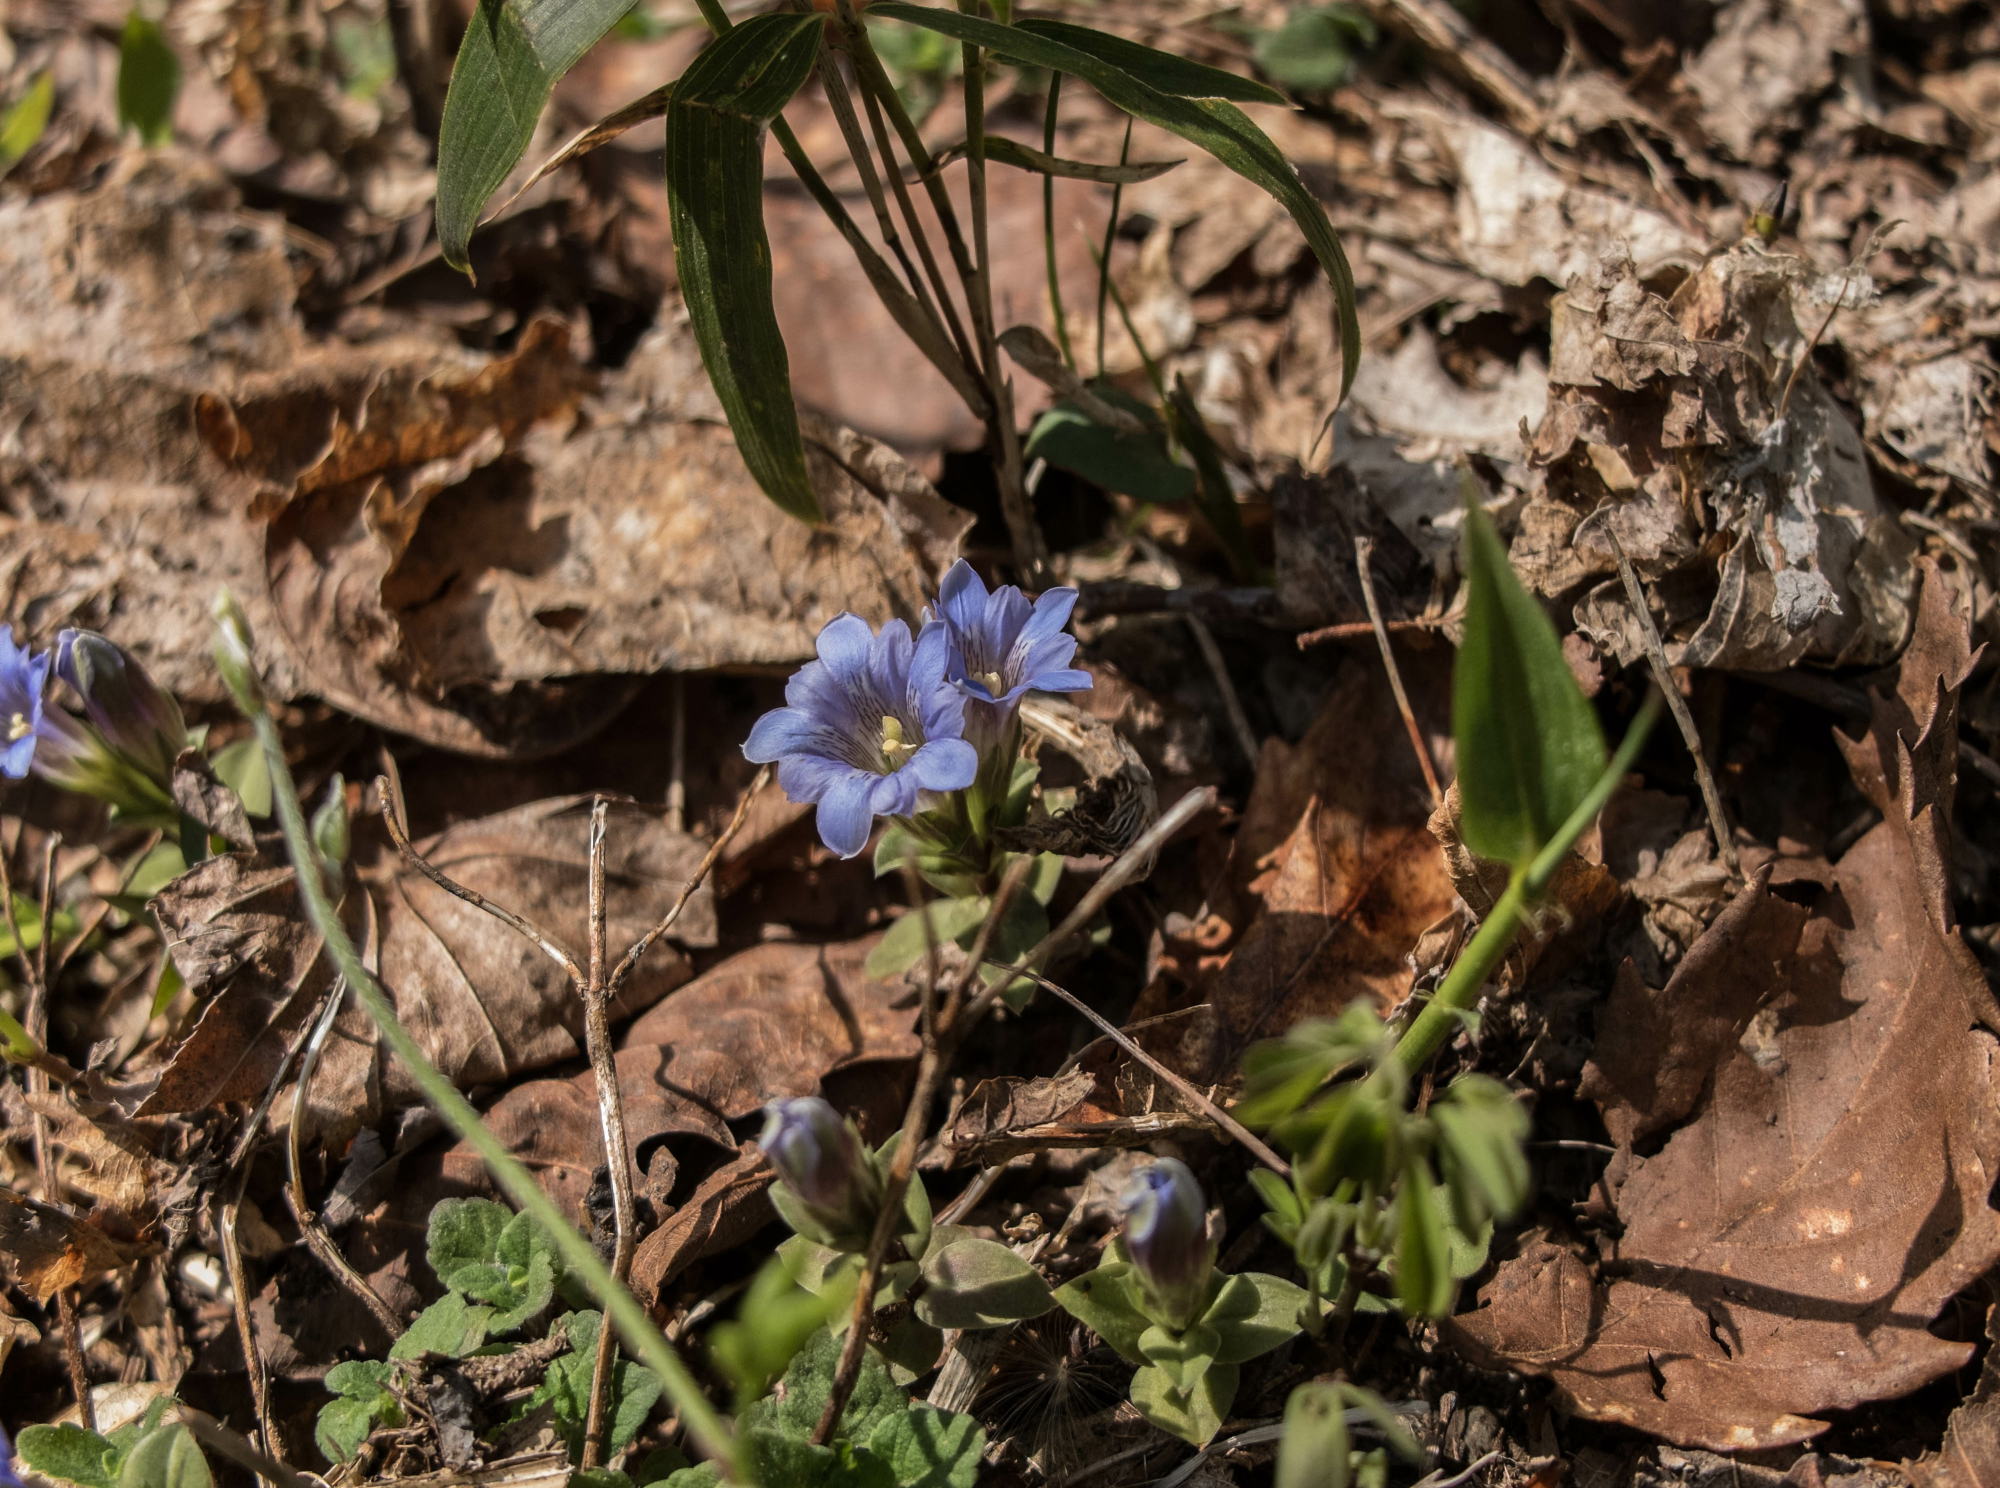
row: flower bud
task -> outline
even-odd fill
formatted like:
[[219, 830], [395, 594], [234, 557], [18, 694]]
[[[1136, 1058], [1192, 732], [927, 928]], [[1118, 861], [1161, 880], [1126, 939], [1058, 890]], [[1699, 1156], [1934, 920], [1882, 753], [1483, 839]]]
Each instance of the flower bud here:
[[1120, 1195], [1119, 1204], [1125, 1214], [1125, 1247], [1151, 1301], [1160, 1310], [1156, 1320], [1183, 1329], [1197, 1315], [1208, 1296], [1214, 1272], [1213, 1249], [1208, 1240], [1204, 1196], [1188, 1167], [1174, 1159], [1161, 1159], [1138, 1174]]
[[240, 604], [228, 589], [218, 590], [211, 612], [216, 624], [214, 655], [218, 670], [240, 709], [249, 714], [264, 707], [264, 694], [252, 655], [252, 637], [248, 623]]
[[827, 1242], [865, 1240], [873, 1227], [881, 1193], [880, 1178], [854, 1127], [820, 1097], [800, 1097], [771, 1102], [766, 1108], [766, 1121], [758, 1143], [775, 1168], [782, 1183], [810, 1220], [824, 1231]]
[[58, 636], [56, 671], [81, 700], [87, 720], [116, 755], [144, 776], [170, 791], [175, 761], [190, 742], [182, 712], [172, 696], [158, 686], [139, 663], [122, 648], [96, 632], [69, 629]]

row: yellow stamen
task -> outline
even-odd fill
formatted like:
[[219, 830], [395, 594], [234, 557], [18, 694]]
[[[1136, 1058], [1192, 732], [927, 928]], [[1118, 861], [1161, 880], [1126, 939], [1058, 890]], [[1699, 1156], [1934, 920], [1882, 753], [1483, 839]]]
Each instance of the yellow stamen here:
[[24, 714], [17, 712], [11, 715], [8, 730], [8, 743], [15, 742], [33, 732], [33, 726]]
[[886, 762], [893, 768], [899, 766], [905, 756], [914, 752], [914, 746], [906, 741], [900, 719], [885, 714], [881, 720], [881, 749]]
[[978, 679], [986, 688], [990, 696], [997, 698], [1006, 690], [1002, 677], [997, 671], [989, 671], [980, 675]]

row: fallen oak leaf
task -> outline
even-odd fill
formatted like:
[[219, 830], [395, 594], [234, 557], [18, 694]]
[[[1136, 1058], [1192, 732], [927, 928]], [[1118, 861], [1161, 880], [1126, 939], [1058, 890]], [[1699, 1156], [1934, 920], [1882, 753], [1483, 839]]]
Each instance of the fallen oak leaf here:
[[58, 1291], [122, 1267], [142, 1253], [142, 1249], [119, 1244], [88, 1222], [74, 1217], [60, 1209], [0, 1187], [0, 1266], [12, 1282], [43, 1306]]

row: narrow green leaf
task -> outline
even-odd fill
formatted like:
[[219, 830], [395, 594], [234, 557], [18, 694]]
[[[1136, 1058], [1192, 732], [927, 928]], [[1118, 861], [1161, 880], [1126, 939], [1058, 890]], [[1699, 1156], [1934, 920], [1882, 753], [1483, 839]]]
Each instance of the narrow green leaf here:
[[1426, 1162], [1417, 1157], [1405, 1166], [1397, 1196], [1394, 1264], [1397, 1299], [1404, 1312], [1413, 1317], [1439, 1317], [1449, 1309], [1454, 1289], [1444, 1212], [1434, 1196], [1435, 1183]]
[[45, 70], [35, 76], [21, 96], [0, 113], [0, 176], [4, 174], [26, 154], [40, 138], [51, 114], [54, 97], [54, 81], [52, 72]]
[[668, 107], [666, 171], [671, 223], [681, 288], [708, 373], [751, 475], [780, 507], [806, 521], [817, 522], [822, 514], [808, 475], [786, 357], [772, 302], [772, 257], [763, 222], [763, 135], [766, 127], [805, 82], [817, 57], [824, 16], [812, 13], [764, 15], [743, 22], [715, 41], [685, 73]]
[[1338, 1384], [1314, 1381], [1296, 1387], [1287, 1401], [1275, 1467], [1274, 1488], [1346, 1488], [1351, 1476], [1351, 1437], [1346, 1422], [1342, 1388]]
[[1256, 80], [1206, 65], [1090, 27], [1054, 19], [1037, 18], [1020, 21], [1017, 29], [1047, 37], [1093, 56], [1165, 94], [1186, 98], [1207, 98], [1280, 105], [1289, 103], [1283, 94]]
[[631, 9], [636, 0], [479, 0], [455, 61], [439, 128], [437, 226], [442, 256], [453, 267], [469, 272], [467, 245], [482, 208], [525, 152], [554, 84]]
[[1483, 510], [1467, 505], [1464, 556], [1468, 588], [1463, 639], [1454, 670], [1453, 723], [1462, 811], [1461, 834], [1467, 846], [1478, 856], [1524, 869], [1588, 794], [1606, 767], [1606, 748], [1595, 712], [1574, 681], [1550, 618], [1514, 574], [1505, 548]]
[[[1077, 402], [1065, 400], [1048, 409], [1037, 421], [1023, 449], [1028, 460], [1043, 459], [1050, 464], [1078, 475], [1107, 490], [1148, 502], [1177, 503], [1186, 500], [1196, 489], [1197, 473], [1175, 459], [1167, 448], [1165, 432], [1150, 426], [1136, 434], [1096, 421]], [[1097, 388], [1096, 395], [1137, 407], [1136, 400], [1108, 388]]]
[[[1000, 135], [988, 135], [984, 141], [985, 158], [989, 161], [1048, 176], [1089, 181], [1098, 184], [1135, 184], [1157, 178], [1183, 162], [1178, 160], [1132, 161], [1121, 163], [1106, 163], [1075, 161], [1043, 152]], [[961, 144], [941, 152], [937, 158], [941, 163], [965, 152], [965, 146]]]
[[[1232, 76], [1171, 58], [1180, 68], [1162, 75], [1159, 52], [1062, 23], [1042, 21], [1009, 26], [954, 11], [893, 0], [877, 0], [870, 8], [871, 19], [904, 21], [983, 48], [1005, 61], [1072, 74], [1091, 84], [1118, 108], [1185, 138], [1273, 196], [1295, 220], [1333, 287], [1343, 355], [1340, 396], [1344, 398], [1358, 366], [1361, 351], [1352, 272], [1326, 213], [1273, 140], [1223, 96], [1185, 96], [1222, 85], [1212, 82], [1195, 83], [1195, 75]], [[1229, 95], [1270, 101], [1276, 94], [1236, 78]], [[1164, 77], [1175, 86], [1167, 90], [1141, 73]]]
[[128, 15], [122, 32], [117, 87], [117, 106], [121, 126], [134, 128], [145, 145], [162, 145], [172, 138], [172, 112], [180, 88], [181, 72], [178, 59], [168, 42], [160, 24], [135, 10]]

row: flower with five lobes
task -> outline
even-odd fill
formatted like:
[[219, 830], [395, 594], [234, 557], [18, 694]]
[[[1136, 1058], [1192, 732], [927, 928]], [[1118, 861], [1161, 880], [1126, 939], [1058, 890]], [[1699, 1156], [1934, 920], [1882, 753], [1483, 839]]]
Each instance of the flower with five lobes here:
[[[171, 783], [174, 761], [190, 741], [179, 707], [126, 651], [92, 631], [64, 630], [52, 652], [33, 653], [15, 644], [11, 625], [0, 627], [0, 775], [19, 780], [32, 773], [58, 787], [101, 798], [140, 820], [173, 820]], [[48, 691], [52, 677], [68, 687], [85, 709], [81, 716], [60, 704]]]
[[968, 735], [982, 722], [1004, 726], [1027, 691], [1066, 692], [1092, 688], [1090, 674], [1070, 666], [1078, 641], [1063, 631], [1079, 596], [1073, 587], [1052, 588], [1031, 603], [1015, 585], [1001, 586], [989, 591], [971, 566], [961, 558], [943, 579], [934, 611], [926, 612], [926, 620], [944, 626], [948, 641], [946, 676], [968, 697]]
[[753, 763], [777, 762], [777, 781], [793, 801], [818, 804], [817, 827], [824, 843], [843, 858], [857, 856], [867, 844], [875, 816], [908, 817], [918, 809], [919, 792], [950, 792], [971, 785], [979, 765], [974, 748], [963, 739], [964, 697], [945, 680], [946, 635], [930, 625], [913, 641], [907, 623], [892, 619], [874, 636], [860, 616], [843, 612], [824, 627], [815, 642], [818, 658], [795, 673], [786, 686], [787, 706], [765, 714], [756, 722], [742, 750]]

